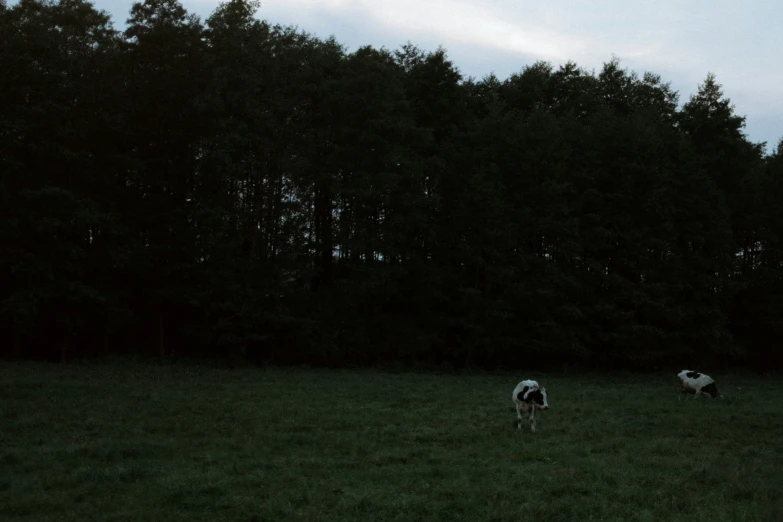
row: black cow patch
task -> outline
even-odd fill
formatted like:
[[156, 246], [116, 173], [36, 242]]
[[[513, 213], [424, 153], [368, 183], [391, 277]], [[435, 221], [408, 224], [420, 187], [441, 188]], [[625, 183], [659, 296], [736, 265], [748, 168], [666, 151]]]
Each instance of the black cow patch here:
[[687, 372], [686, 375], [688, 378], [695, 379], [699, 378], [701, 374], [700, 374], [697, 372], [696, 372], [690, 371], [692, 372]]
[[528, 386], [524, 386], [521, 391], [517, 394], [517, 399], [522, 402], [525, 402], [525, 393], [530, 389]]
[[543, 406], [544, 402], [543, 393], [539, 390], [535, 390], [530, 392], [527, 397], [524, 401], [529, 404], [534, 402], [539, 405]]
[[701, 392], [707, 393], [713, 398], [718, 396], [718, 391], [715, 383], [713, 382], [701, 388]]

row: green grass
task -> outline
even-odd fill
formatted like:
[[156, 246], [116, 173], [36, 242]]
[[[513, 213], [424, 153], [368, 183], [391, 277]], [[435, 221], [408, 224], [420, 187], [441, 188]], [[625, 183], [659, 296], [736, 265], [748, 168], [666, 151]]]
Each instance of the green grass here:
[[[715, 375], [725, 400], [678, 401], [676, 376], [494, 374], [450, 375], [288, 369], [221, 369], [178, 365], [104, 364], [45, 365], [3, 363], [0, 367], [0, 520], [58, 521], [331, 520], [401, 520], [670, 521], [689, 520], [718, 521], [783, 520], [783, 379]], [[510, 394], [518, 380], [531, 376], [547, 387], [551, 409], [538, 417], [537, 433], [516, 429]]]

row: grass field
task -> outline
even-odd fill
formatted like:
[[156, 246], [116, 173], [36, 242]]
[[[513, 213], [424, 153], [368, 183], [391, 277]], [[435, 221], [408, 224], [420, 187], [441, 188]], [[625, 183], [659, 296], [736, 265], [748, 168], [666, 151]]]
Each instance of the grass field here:
[[[222, 369], [179, 365], [105, 364], [48, 365], [27, 363], [0, 363], [0, 520], [59, 521], [444, 520], [621, 521], [782, 521], [783, 513], [783, 379], [714, 375], [725, 400], [678, 401], [676, 376], [496, 374], [452, 375], [287, 369]], [[524, 377], [534, 377], [548, 389], [550, 410], [539, 416], [536, 434], [515, 429], [510, 391]]]

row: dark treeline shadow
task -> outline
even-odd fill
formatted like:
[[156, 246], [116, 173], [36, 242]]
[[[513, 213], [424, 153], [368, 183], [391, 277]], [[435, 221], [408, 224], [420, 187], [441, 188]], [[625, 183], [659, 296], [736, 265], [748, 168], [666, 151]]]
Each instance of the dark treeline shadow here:
[[628, 72], [614, 59], [593, 74], [570, 62], [558, 67], [539, 61], [506, 78], [464, 79], [442, 49], [429, 53], [407, 43], [394, 51], [364, 47], [349, 54], [338, 42], [255, 19], [257, 1], [235, 0], [222, 4], [203, 22], [174, 0], [149, 0], [131, 5], [126, 31], [116, 32], [108, 15], [82, 0], [1, 0], [0, 5], [0, 296], [1, 354], [8, 357], [64, 359], [109, 354], [239, 358], [272, 364], [353, 365], [399, 364], [534, 368], [563, 364], [632, 369], [684, 365], [781, 368], [783, 323], [783, 145], [769, 155], [743, 133], [744, 122], [711, 74], [685, 104], [657, 74]]

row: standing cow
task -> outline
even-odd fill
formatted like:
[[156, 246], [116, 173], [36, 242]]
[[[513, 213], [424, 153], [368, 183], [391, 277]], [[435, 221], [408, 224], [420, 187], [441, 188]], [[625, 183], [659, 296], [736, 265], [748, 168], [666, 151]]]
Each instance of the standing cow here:
[[545, 388], [540, 387], [536, 381], [532, 380], [522, 380], [516, 387], [513, 392], [512, 397], [517, 413], [517, 423], [518, 429], [521, 429], [523, 419], [521, 414], [530, 412], [529, 420], [531, 431], [535, 433], [535, 414], [536, 410], [548, 410], [547, 393]]
[[713, 379], [707, 375], [689, 370], [683, 370], [677, 375], [681, 382], [679, 399], [682, 399], [683, 394], [695, 394], [694, 399], [702, 396], [714, 398], [719, 396], [717, 388]]

